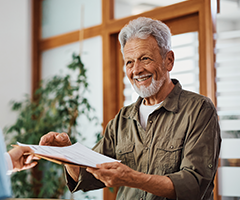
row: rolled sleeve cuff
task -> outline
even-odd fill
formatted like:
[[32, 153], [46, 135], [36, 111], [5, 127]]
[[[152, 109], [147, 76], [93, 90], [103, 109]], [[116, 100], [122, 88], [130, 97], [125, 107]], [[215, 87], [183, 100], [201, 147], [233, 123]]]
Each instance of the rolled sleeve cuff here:
[[70, 191], [70, 192], [74, 192], [76, 187], [77, 187], [78, 183], [74, 181], [74, 180], [68, 173], [65, 167], [64, 166], [64, 170], [65, 174], [64, 172], [65, 176], [66, 184], [68, 187]]
[[80, 171], [79, 180], [78, 182], [74, 181], [74, 180], [68, 173], [65, 167], [64, 167], [66, 183], [70, 191], [73, 193], [79, 190], [86, 192], [90, 190], [100, 189], [106, 186], [100, 181], [95, 179], [92, 174], [86, 173], [88, 172], [84, 171], [86, 170], [81, 168]]
[[193, 200], [200, 199], [200, 189], [197, 181], [191, 173], [187, 171], [180, 171], [182, 172], [166, 175], [166, 176], [170, 178], [173, 183], [175, 189], [176, 197], [177, 200]]

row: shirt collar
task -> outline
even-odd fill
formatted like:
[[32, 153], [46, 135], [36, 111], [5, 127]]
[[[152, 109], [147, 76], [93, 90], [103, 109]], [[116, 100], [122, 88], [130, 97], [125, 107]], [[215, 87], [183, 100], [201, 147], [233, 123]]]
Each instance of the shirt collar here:
[[132, 119], [138, 120], [138, 114], [139, 108], [141, 104], [141, 103], [143, 100], [143, 98], [139, 96], [137, 100], [133, 105], [133, 108], [129, 115], [129, 118], [134, 118]]
[[173, 89], [166, 98], [163, 102], [162, 105], [165, 109], [172, 112], [177, 113], [179, 109], [179, 100], [182, 89], [182, 87], [178, 80], [174, 79], [172, 79], [172, 81], [175, 86]]

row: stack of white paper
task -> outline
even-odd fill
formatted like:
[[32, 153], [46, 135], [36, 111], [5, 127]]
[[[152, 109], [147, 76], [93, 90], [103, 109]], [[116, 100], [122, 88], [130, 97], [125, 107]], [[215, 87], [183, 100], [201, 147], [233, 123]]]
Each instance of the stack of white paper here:
[[54, 159], [50, 161], [53, 161], [53, 163], [55, 158], [57, 161], [61, 161], [64, 163], [70, 163], [82, 166], [96, 167], [97, 164], [101, 164], [103, 163], [119, 161], [101, 154], [94, 151], [86, 147], [79, 143], [78, 142], [70, 146], [62, 147], [45, 146], [35, 145], [31, 145], [23, 144], [18, 142], [19, 147], [20, 146], [29, 146], [33, 151], [34, 149], [34, 153], [37, 157], [39, 155], [47, 158]]

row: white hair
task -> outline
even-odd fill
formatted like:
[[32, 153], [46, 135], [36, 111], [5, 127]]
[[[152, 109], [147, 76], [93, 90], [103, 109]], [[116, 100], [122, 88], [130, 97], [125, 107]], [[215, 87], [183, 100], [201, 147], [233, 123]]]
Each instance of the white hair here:
[[171, 34], [170, 30], [167, 25], [162, 22], [158, 20], [154, 20], [150, 18], [142, 17], [140, 17], [136, 19], [131, 21], [125, 26], [124, 26], [120, 32], [119, 37], [119, 42], [120, 40], [122, 54], [124, 55], [123, 50], [124, 47], [128, 40], [136, 38], [143, 39], [145, 39], [149, 37], [149, 36], [153, 36], [156, 40], [160, 49], [160, 53], [163, 58], [165, 58], [166, 53], [171, 50]]

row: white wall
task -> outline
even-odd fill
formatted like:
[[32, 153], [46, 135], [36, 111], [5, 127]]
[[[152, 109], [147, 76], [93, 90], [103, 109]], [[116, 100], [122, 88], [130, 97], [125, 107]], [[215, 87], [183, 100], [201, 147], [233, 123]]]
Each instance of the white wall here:
[[30, 93], [31, 89], [31, 55], [30, 51], [31, 37], [31, 32], [30, 28], [31, 22], [31, 11], [30, 0], [1, 0], [0, 3], [0, 128], [2, 129], [6, 126], [12, 125], [16, 119], [16, 114], [11, 111], [9, 103], [12, 100], [16, 100], [18, 101], [23, 99], [25, 93]]

